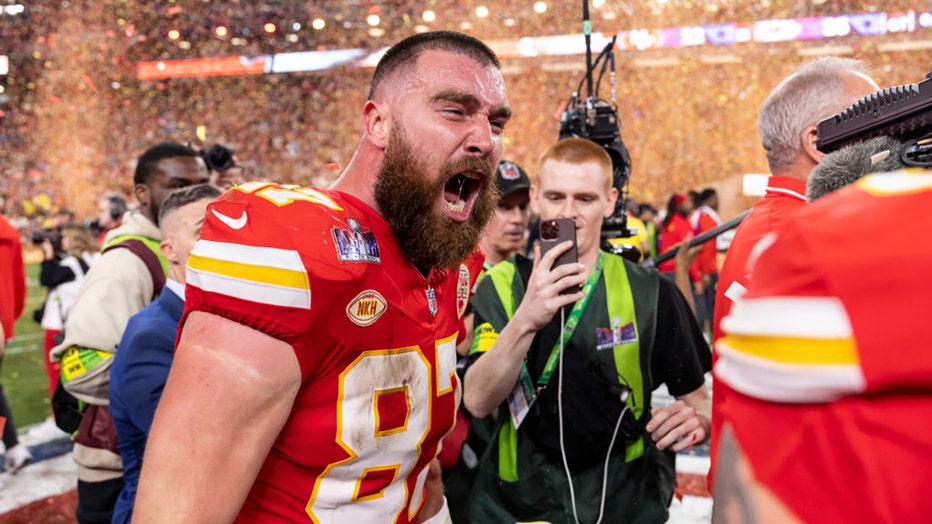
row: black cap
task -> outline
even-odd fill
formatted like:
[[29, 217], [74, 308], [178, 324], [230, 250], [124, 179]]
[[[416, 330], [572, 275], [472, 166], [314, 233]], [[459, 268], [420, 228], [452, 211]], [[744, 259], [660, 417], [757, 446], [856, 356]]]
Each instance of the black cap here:
[[496, 184], [502, 196], [503, 197], [520, 190], [528, 190], [530, 186], [530, 181], [525, 171], [518, 165], [510, 161], [502, 160], [498, 166], [496, 178]]

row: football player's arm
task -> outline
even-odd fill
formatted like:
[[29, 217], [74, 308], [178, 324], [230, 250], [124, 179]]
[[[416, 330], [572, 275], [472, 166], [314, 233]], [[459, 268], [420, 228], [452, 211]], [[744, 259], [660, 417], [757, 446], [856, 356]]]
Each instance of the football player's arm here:
[[134, 512], [134, 522], [233, 522], [276, 438], [288, 417], [301, 382], [300, 368], [292, 347], [259, 331], [208, 313], [192, 312], [185, 323], [168, 380], [153, 423], [146, 450]]
[[514, 388], [521, 365], [537, 332], [545, 326], [559, 309], [584, 297], [582, 292], [560, 295], [560, 291], [574, 285], [582, 286], [587, 278], [582, 264], [566, 264], [550, 270], [556, 258], [572, 246], [568, 241], [541, 256], [537, 247], [533, 269], [527, 285], [527, 292], [511, 319], [504, 327], [491, 347], [468, 368], [464, 378], [464, 405], [474, 417], [483, 417], [493, 412]]
[[465, 333], [463, 339], [457, 345], [456, 349], [458, 356], [463, 357], [468, 356], [470, 349], [472, 345], [474, 329], [474, 321], [475, 317], [474, 313], [470, 312], [463, 317], [463, 328]]

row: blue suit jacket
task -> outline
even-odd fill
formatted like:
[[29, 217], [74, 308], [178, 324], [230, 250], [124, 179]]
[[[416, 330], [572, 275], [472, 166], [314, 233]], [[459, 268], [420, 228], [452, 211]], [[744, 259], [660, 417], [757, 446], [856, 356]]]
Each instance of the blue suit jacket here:
[[148, 433], [172, 363], [178, 326], [184, 309], [184, 301], [166, 285], [157, 299], [130, 318], [115, 355], [110, 375], [110, 410], [117, 429], [120, 453], [123, 461], [125, 486], [119, 496], [114, 511], [112, 523], [130, 523]]

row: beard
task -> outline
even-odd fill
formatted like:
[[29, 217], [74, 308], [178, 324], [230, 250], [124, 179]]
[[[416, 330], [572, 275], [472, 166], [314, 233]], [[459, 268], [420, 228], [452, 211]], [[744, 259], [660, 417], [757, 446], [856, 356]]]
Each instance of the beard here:
[[[389, 140], [375, 186], [375, 197], [381, 213], [393, 231], [402, 252], [423, 273], [433, 268], [455, 269], [476, 247], [483, 229], [497, 205], [498, 193], [491, 181], [492, 169], [488, 161], [475, 157], [467, 157], [444, 164], [439, 177], [434, 177], [424, 161], [418, 158], [401, 130], [395, 127]], [[437, 199], [443, 195], [445, 186], [452, 175], [469, 170], [479, 170], [486, 174], [486, 183], [480, 187], [469, 217], [465, 222], [457, 222], [435, 210]]]

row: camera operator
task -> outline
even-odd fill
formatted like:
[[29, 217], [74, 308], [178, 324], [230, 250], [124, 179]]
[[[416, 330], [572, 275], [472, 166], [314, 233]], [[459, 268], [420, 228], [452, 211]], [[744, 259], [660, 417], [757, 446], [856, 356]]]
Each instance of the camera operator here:
[[50, 243], [56, 255], [61, 251], [61, 232], [64, 227], [74, 221], [74, 215], [72, 211], [63, 208], [55, 212], [53, 216], [48, 219], [48, 226], [40, 230], [33, 230], [31, 237], [31, 242], [37, 246], [41, 246], [47, 239]]
[[[675, 479], [673, 452], [704, 442], [708, 434], [710, 404], [703, 373], [710, 368], [710, 353], [686, 301], [674, 285], [657, 274], [599, 249], [604, 218], [613, 214], [618, 191], [613, 187], [612, 159], [604, 148], [584, 138], [565, 138], [544, 152], [530, 190], [532, 208], [545, 220], [561, 217], [574, 219], [579, 262], [552, 267], [557, 257], [573, 247], [565, 241], [543, 255], [536, 248], [534, 262], [522, 257], [497, 264], [480, 282], [472, 302], [476, 327], [464, 384], [464, 405], [474, 416], [483, 417], [498, 410], [500, 423], [491, 448], [483, 455], [469, 504], [469, 522], [547, 521], [552, 522], [666, 522]], [[678, 400], [665, 408], [651, 410], [651, 392], [662, 382]], [[581, 285], [582, 291], [564, 292]]]

